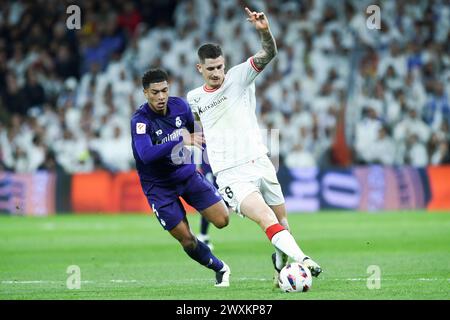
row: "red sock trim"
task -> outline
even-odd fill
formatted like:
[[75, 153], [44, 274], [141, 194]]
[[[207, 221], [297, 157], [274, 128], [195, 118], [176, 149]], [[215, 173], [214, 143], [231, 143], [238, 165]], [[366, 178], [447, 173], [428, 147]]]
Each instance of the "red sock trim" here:
[[285, 230], [285, 229], [282, 225], [278, 224], [275, 224], [270, 226], [265, 230], [266, 234], [270, 241], [271, 241], [274, 235], [281, 231]]

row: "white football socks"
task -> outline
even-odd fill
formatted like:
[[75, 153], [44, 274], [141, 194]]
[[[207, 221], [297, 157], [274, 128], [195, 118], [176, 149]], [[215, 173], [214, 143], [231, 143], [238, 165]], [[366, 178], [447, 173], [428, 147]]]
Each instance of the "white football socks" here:
[[271, 240], [272, 244], [275, 246], [276, 252], [276, 261], [277, 269], [281, 264], [281, 270], [282, 266], [282, 254], [279, 254], [278, 249], [284, 253], [293, 260], [297, 262], [302, 262], [306, 256], [301, 249], [300, 249], [292, 235], [286, 230], [282, 230], [274, 235]]

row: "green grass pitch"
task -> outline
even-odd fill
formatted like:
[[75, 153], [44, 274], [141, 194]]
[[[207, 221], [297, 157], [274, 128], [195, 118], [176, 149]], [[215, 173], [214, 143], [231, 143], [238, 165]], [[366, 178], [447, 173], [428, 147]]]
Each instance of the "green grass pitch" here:
[[[142, 215], [85, 216], [68, 214], [49, 217], [22, 217], [0, 216], [0, 299], [190, 299], [223, 300], [245, 299], [254, 300], [315, 299], [450, 299], [450, 215], [443, 213], [411, 212], [364, 213], [358, 212], [321, 212], [316, 214], [290, 214], [289, 218], [292, 232], [303, 250], [321, 264], [325, 273], [314, 279], [311, 291], [304, 293], [283, 293], [272, 288], [273, 271], [270, 256], [273, 250], [264, 233], [250, 220], [232, 216], [228, 227], [220, 230], [210, 227], [216, 255], [227, 262], [232, 269], [230, 288], [214, 288], [214, 273], [189, 259], [180, 246], [159, 224], [154, 216]], [[81, 269], [81, 288], [69, 290], [66, 284], [68, 276], [67, 267], [75, 264]], [[372, 265], [378, 266], [381, 272], [380, 289], [368, 289], [368, 267]], [[191, 227], [196, 234], [199, 228], [199, 215], [189, 215]]]

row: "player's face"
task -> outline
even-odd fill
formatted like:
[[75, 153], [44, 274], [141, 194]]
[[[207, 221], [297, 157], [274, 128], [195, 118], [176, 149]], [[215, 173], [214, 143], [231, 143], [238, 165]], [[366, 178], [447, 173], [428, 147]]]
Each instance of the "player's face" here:
[[147, 89], [144, 89], [144, 94], [146, 97], [150, 107], [154, 112], [161, 114], [165, 114], [167, 109], [167, 105], [169, 94], [169, 87], [167, 81], [156, 83], [151, 83]]
[[215, 59], [207, 58], [205, 59], [204, 63], [197, 64], [197, 69], [202, 75], [204, 79], [207, 86], [211, 88], [215, 88], [220, 87], [224, 80], [225, 74], [225, 60], [222, 55]]

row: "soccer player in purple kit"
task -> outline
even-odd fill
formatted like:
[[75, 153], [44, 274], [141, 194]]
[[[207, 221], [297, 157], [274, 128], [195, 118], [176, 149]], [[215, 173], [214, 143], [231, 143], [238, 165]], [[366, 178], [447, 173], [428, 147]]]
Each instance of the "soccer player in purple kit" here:
[[163, 69], [152, 69], [145, 73], [142, 79], [143, 91], [147, 101], [132, 115], [131, 124], [132, 148], [137, 170], [143, 191], [152, 209], [163, 228], [169, 232], [179, 242], [189, 257], [216, 273], [216, 287], [229, 287], [230, 269], [227, 264], [213, 255], [210, 249], [193, 235], [186, 217], [186, 213], [180, 200], [180, 196], [204, 217], [218, 228], [224, 228], [229, 221], [227, 208], [221, 196], [211, 183], [207, 181], [203, 175], [196, 171], [195, 165], [190, 161], [185, 162], [187, 151], [186, 146], [193, 146], [201, 148], [204, 141], [202, 134], [194, 131], [194, 119], [190, 108], [185, 100], [177, 97], [169, 97], [168, 75]]

